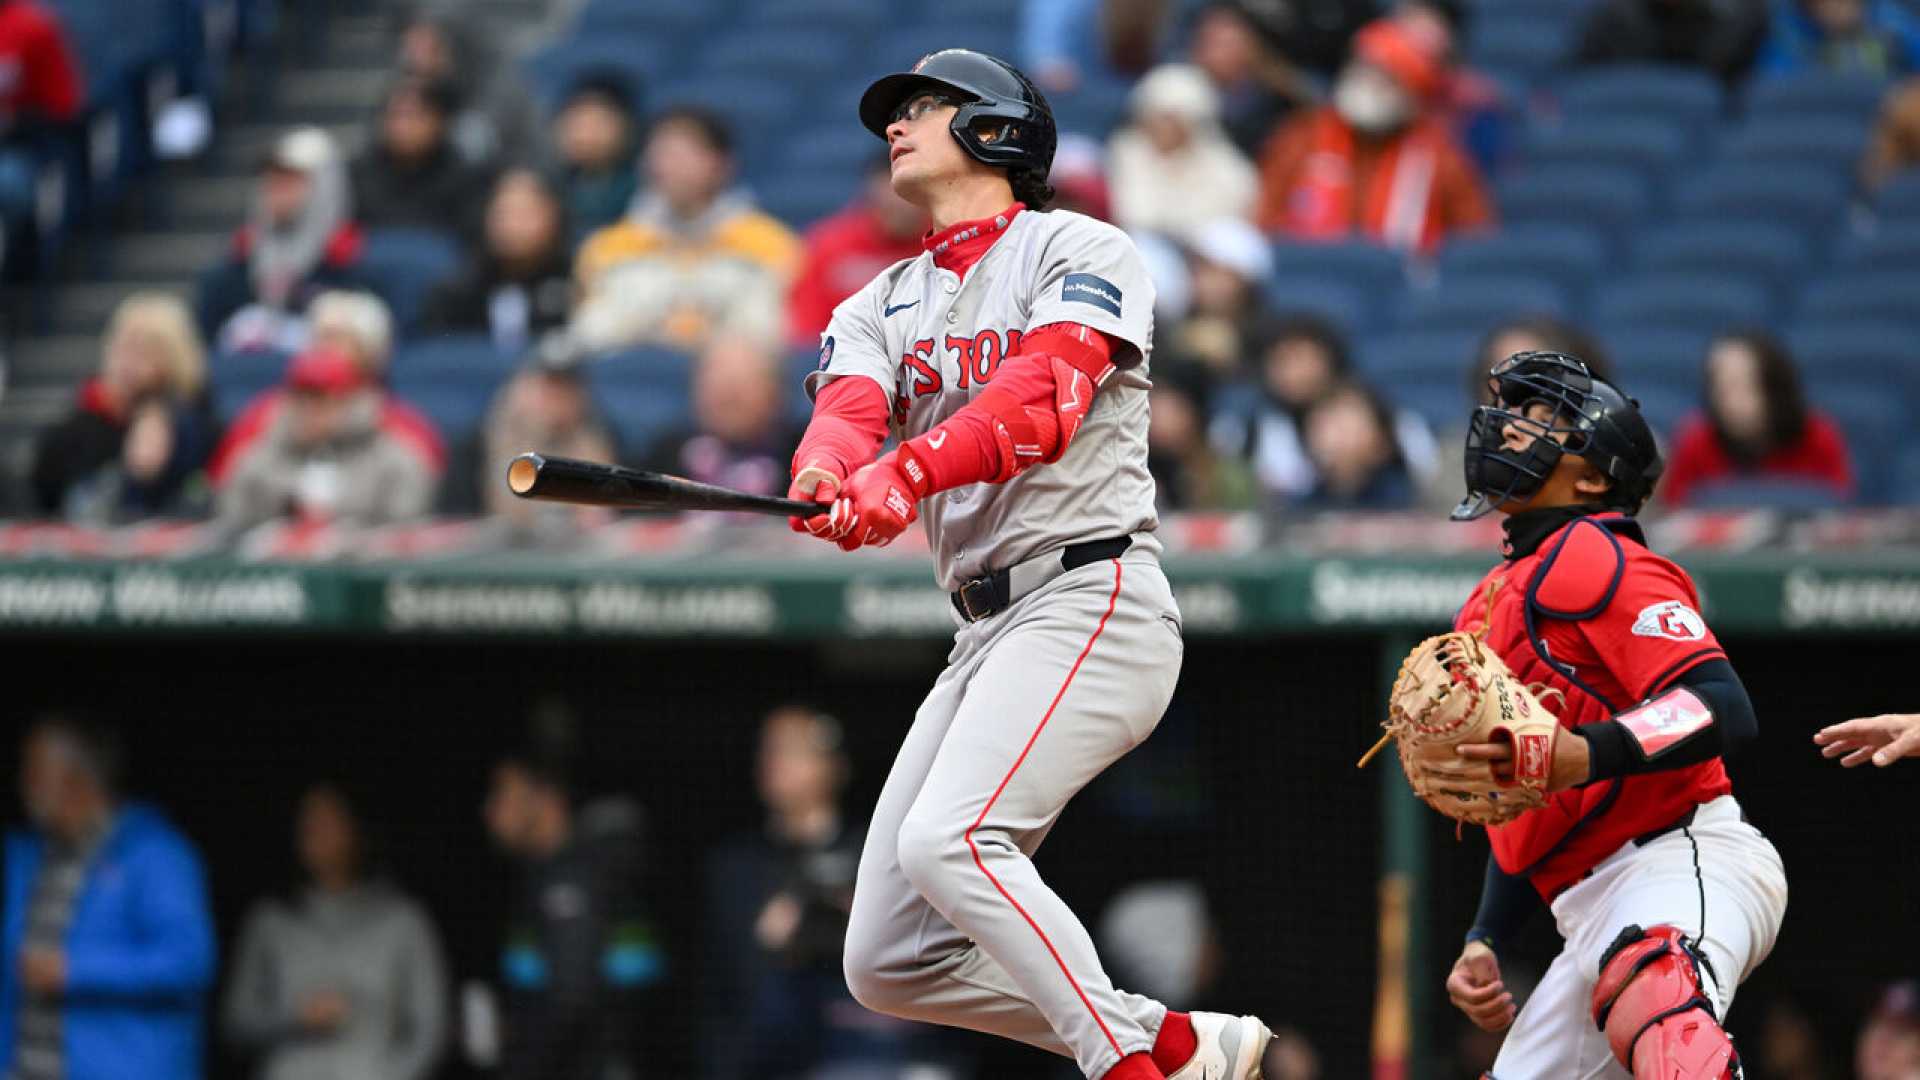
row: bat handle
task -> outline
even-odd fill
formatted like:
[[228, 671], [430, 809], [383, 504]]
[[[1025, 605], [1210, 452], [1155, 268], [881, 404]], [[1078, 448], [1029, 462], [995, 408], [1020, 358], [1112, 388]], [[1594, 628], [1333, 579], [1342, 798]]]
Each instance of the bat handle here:
[[530, 493], [536, 484], [544, 460], [538, 453], [524, 453], [511, 460], [507, 473], [507, 480], [509, 488], [514, 494], [525, 497]]

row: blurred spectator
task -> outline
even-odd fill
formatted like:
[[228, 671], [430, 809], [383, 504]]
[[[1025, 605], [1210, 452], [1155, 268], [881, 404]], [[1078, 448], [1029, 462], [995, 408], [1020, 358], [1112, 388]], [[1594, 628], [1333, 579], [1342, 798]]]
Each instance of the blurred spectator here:
[[461, 275], [436, 287], [425, 304], [424, 327], [430, 333], [487, 334], [498, 349], [520, 349], [540, 334], [564, 326], [570, 314], [575, 291], [570, 264], [569, 230], [561, 197], [544, 176], [528, 166], [506, 170], [495, 184], [485, 212], [483, 248]]
[[1205, 73], [1219, 99], [1221, 125], [1234, 145], [1248, 158], [1258, 153], [1261, 144], [1287, 109], [1315, 103], [1319, 93], [1311, 80], [1276, 52], [1245, 7], [1231, 0], [1212, 0], [1195, 15], [1186, 60]]
[[462, 483], [449, 482], [460, 502], [455, 508], [467, 513], [479, 510], [507, 522], [514, 531], [539, 539], [563, 539], [577, 534], [582, 526], [607, 518], [604, 509], [535, 502], [513, 496], [503, 481], [511, 458], [530, 450], [597, 461], [614, 461], [618, 457], [614, 439], [595, 406], [576, 351], [562, 335], [549, 335], [531, 352], [524, 367], [499, 390], [481, 432], [458, 460], [475, 472]]
[[1435, 101], [1445, 81], [1444, 39], [1420, 23], [1385, 18], [1368, 25], [1354, 40], [1353, 54], [1335, 84], [1331, 104], [1290, 118], [1268, 142], [1260, 163], [1262, 191], [1258, 220], [1268, 230], [1307, 240], [1335, 240], [1356, 234], [1404, 250], [1430, 252], [1450, 233], [1492, 225], [1494, 212], [1475, 165], [1456, 141]]
[[1195, 65], [1171, 64], [1156, 68], [1136, 85], [1130, 97], [1131, 122], [1112, 136], [1109, 154], [1109, 174], [1115, 223], [1124, 229], [1156, 231], [1179, 237], [1196, 224], [1195, 207], [1222, 217], [1246, 217], [1258, 190], [1258, 173], [1221, 130], [1219, 98], [1206, 74]]
[[1770, 33], [1762, 48], [1755, 68], [1757, 76], [1776, 76], [1812, 70], [1885, 78], [1913, 71], [1920, 60], [1920, 20], [1893, 0], [1775, 0]]
[[1302, 424], [1302, 441], [1315, 474], [1315, 483], [1295, 504], [1310, 509], [1373, 510], [1409, 509], [1415, 504], [1416, 492], [1413, 474], [1396, 440], [1393, 413], [1381, 397], [1362, 383], [1347, 380], [1334, 387], [1308, 410]]
[[473, 236], [477, 208], [484, 203], [489, 178], [481, 168], [467, 163], [453, 145], [451, 125], [457, 99], [448, 83], [410, 77], [397, 81], [384, 97], [372, 134], [372, 142], [352, 164], [353, 201], [361, 223], [368, 228], [412, 228], [434, 230], [464, 241]]
[[83, 383], [75, 410], [39, 436], [31, 476], [38, 509], [70, 521], [103, 524], [192, 511], [205, 503], [201, 473], [218, 435], [202, 390], [206, 372], [204, 352], [191, 312], [181, 300], [166, 293], [135, 293], [120, 303], [103, 338], [101, 372]]
[[772, 343], [784, 341], [784, 296], [802, 255], [798, 239], [781, 223], [755, 208], [745, 192], [732, 188], [734, 165], [731, 134], [717, 116], [697, 107], [676, 107], [655, 118], [643, 155], [647, 186], [623, 221], [591, 235], [579, 254], [575, 271], [585, 294], [573, 327], [581, 341], [594, 349], [652, 341], [697, 347], [719, 328]]
[[6, 836], [4, 885], [4, 950], [0, 952], [0, 1064], [9, 1080], [198, 1080], [204, 1075], [201, 1033], [205, 995], [213, 982], [216, 947], [202, 864], [192, 844], [153, 807], [120, 800], [122, 753], [116, 737], [84, 721], [54, 716], [30, 727], [22, 747], [21, 787], [29, 825]]
[[[385, 386], [393, 347], [393, 323], [388, 307], [376, 294], [362, 291], [329, 291], [315, 296], [308, 311], [306, 342], [313, 347], [342, 353], [354, 362], [368, 386], [379, 394], [381, 427], [417, 456], [430, 472], [438, 476], [446, 466], [446, 452], [439, 433], [430, 419], [407, 403], [377, 388]], [[232, 420], [208, 464], [208, 476], [216, 487], [225, 484], [235, 463], [270, 430], [288, 396], [284, 387], [273, 387], [253, 399]], [[225, 358], [227, 362], [245, 362], [248, 358]]]
[[1166, 0], [1023, 0], [1015, 38], [1023, 44], [1019, 64], [1045, 93], [1065, 98], [1089, 83], [1126, 82], [1137, 78], [1162, 51], [1161, 46], [1175, 7]]
[[0, 74], [0, 134], [13, 135], [36, 125], [65, 123], [74, 119], [81, 108], [84, 85], [75, 56], [56, 14], [36, 0], [0, 0]]
[[274, 145], [263, 164], [248, 222], [237, 232], [229, 258], [201, 277], [197, 307], [202, 334], [222, 351], [284, 347], [304, 329], [297, 322], [316, 293], [329, 288], [356, 288], [364, 236], [354, 222], [345, 166], [332, 137], [318, 127], [304, 127], [287, 132]]
[[363, 820], [340, 789], [324, 783], [308, 788], [300, 800], [294, 838], [303, 885], [288, 895], [257, 901], [246, 917], [223, 1003], [226, 1036], [258, 1059], [254, 1074], [260, 1080], [303, 1080], [350, 1076], [360, 1080], [426, 1080], [443, 1054], [448, 1016], [447, 973], [430, 918], [418, 904], [375, 876]]
[[1572, 59], [1576, 64], [1669, 64], [1700, 68], [1731, 84], [1738, 82], [1752, 66], [1766, 33], [1768, 21], [1767, 0], [1605, 0], [1587, 18]]
[[1249, 13], [1276, 53], [1292, 64], [1320, 77], [1332, 76], [1347, 57], [1354, 35], [1383, 12], [1382, 0], [1292, 0], [1278, 4], [1252, 0], [1234, 0], [1236, 5]]
[[762, 828], [719, 846], [708, 861], [706, 903], [711, 916], [709, 1072], [717, 1080], [813, 1076], [860, 1063], [873, 1068], [901, 1061], [908, 1025], [866, 1012], [852, 1000], [842, 973], [842, 953], [863, 834], [862, 824], [845, 819], [838, 802], [849, 775], [841, 728], [831, 717], [790, 704], [771, 711], [761, 728], [755, 778], [765, 817]]
[[[1308, 496], [1320, 482], [1305, 432], [1307, 418], [1313, 408], [1352, 377], [1351, 349], [1344, 335], [1329, 321], [1311, 314], [1290, 314], [1262, 321], [1254, 330], [1250, 352], [1259, 396], [1252, 410], [1217, 416], [1209, 434], [1221, 451], [1251, 463], [1259, 488], [1270, 502], [1289, 502]], [[1389, 413], [1389, 431], [1400, 463], [1424, 473], [1435, 459], [1434, 436], [1417, 412]]]
[[462, 158], [471, 163], [526, 159], [535, 148], [539, 126], [530, 95], [519, 77], [517, 64], [499, 49], [488, 33], [485, 15], [450, 0], [419, 7], [404, 23], [399, 39], [398, 69], [409, 76], [448, 84], [454, 94], [449, 137]]
[[869, 161], [860, 195], [852, 205], [809, 229], [805, 236], [805, 256], [788, 299], [789, 337], [796, 347], [817, 346], [835, 307], [895, 262], [916, 257], [922, 252], [921, 238], [930, 226], [926, 213], [903, 200], [892, 188], [888, 156], [883, 152]]
[[1756, 1080], [1837, 1080], [1837, 1075], [1829, 1067], [1816, 1030], [1810, 1018], [1789, 998], [1780, 998], [1771, 1002], [1765, 1012], [1756, 1043], [1758, 1054], [1747, 1053], [1756, 1060], [1747, 1064], [1748, 1073]]
[[1442, 83], [1434, 96], [1434, 111], [1445, 118], [1458, 139], [1484, 174], [1496, 171], [1506, 163], [1522, 121], [1521, 111], [1498, 81], [1483, 72], [1464, 65], [1459, 54], [1468, 37], [1471, 14], [1463, 0], [1403, 0], [1394, 11], [1394, 18], [1413, 25], [1418, 33], [1438, 36], [1444, 42]]
[[1897, 173], [1920, 166], [1920, 77], [1898, 84], [1885, 97], [1859, 170], [1861, 185], [1870, 192], [1876, 191]]
[[653, 469], [742, 491], [765, 494], [785, 492], [791, 457], [801, 434], [787, 420], [784, 413], [782, 368], [777, 358], [756, 342], [735, 338], [718, 339], [699, 356], [693, 375], [691, 429], [668, 435], [657, 441], [648, 456]]
[[1904, 980], [1892, 984], [1885, 989], [1860, 1032], [1855, 1055], [1855, 1075], [1858, 1080], [1913, 1080], [1920, 1077], [1920, 981]]
[[638, 106], [636, 94], [624, 74], [611, 70], [585, 72], [568, 90], [553, 121], [554, 141], [563, 175], [573, 231], [569, 242], [576, 243], [591, 233], [618, 222], [633, 201], [638, 184], [636, 137]]
[[[1149, 469], [1156, 482], [1158, 504], [1163, 511], [1223, 511], [1251, 509], [1258, 503], [1252, 471], [1242, 459], [1220, 453], [1208, 439], [1208, 418], [1212, 414], [1214, 375], [1204, 364], [1172, 357], [1155, 362], [1150, 396]], [[1189, 1000], [1191, 995], [1177, 996], [1178, 1000]]]
[[338, 522], [365, 526], [389, 524], [424, 517], [432, 504], [436, 475], [415, 450], [381, 423], [382, 395], [352, 358], [337, 350], [317, 346], [296, 358], [288, 368], [285, 400], [257, 442], [238, 456], [217, 501], [218, 519], [229, 529], [245, 529], [283, 516], [309, 522]]
[[1104, 146], [1089, 136], [1071, 132], [1060, 135], [1048, 181], [1056, 191], [1050, 209], [1074, 211], [1103, 221], [1111, 220], [1111, 195], [1105, 174]]
[[636, 994], [661, 976], [661, 956], [644, 913], [640, 893], [640, 823], [637, 809], [619, 800], [576, 808], [566, 770], [545, 750], [508, 756], [496, 764], [483, 812], [489, 830], [499, 848], [520, 864], [500, 961], [505, 987], [502, 1080], [639, 1080], [652, 1074], [639, 1051], [645, 1015]]
[[1222, 375], [1232, 374], [1249, 350], [1250, 332], [1263, 311], [1262, 288], [1273, 272], [1272, 253], [1267, 241], [1252, 224], [1237, 218], [1217, 218], [1189, 231], [1184, 259], [1189, 282], [1189, 303], [1186, 317], [1174, 327], [1169, 339], [1174, 351], [1206, 362]]
[[1807, 402], [1796, 366], [1784, 344], [1765, 331], [1742, 331], [1722, 335], [1709, 346], [1704, 367], [1705, 409], [1683, 420], [1674, 437], [1661, 494], [1668, 506], [1684, 506], [1700, 489], [1713, 483], [1758, 477], [1796, 481], [1828, 489], [1840, 500], [1854, 495], [1855, 479], [1845, 438], [1837, 423]]

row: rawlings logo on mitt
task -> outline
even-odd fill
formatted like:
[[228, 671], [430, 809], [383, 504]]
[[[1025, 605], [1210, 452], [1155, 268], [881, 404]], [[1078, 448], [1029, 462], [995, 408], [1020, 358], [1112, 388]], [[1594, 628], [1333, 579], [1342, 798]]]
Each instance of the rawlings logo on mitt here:
[[[1544, 804], [1560, 724], [1496, 653], [1472, 635], [1455, 631], [1425, 640], [1405, 658], [1391, 693], [1384, 737], [1359, 762], [1363, 766], [1390, 740], [1394, 742], [1413, 793], [1446, 816], [1465, 823], [1499, 825]], [[1463, 759], [1454, 752], [1462, 744], [1507, 742], [1512, 748], [1511, 774], [1502, 777], [1487, 762]]]

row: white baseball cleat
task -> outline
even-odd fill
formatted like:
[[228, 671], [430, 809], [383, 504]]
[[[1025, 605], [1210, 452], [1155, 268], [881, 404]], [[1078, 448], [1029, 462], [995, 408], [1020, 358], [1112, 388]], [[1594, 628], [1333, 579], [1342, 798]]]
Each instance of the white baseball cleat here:
[[1187, 1064], [1168, 1076], [1166, 1080], [1262, 1080], [1261, 1066], [1264, 1053], [1274, 1035], [1259, 1018], [1252, 1016], [1236, 1017], [1224, 1014], [1195, 1011], [1189, 1015], [1198, 1043], [1197, 1051]]

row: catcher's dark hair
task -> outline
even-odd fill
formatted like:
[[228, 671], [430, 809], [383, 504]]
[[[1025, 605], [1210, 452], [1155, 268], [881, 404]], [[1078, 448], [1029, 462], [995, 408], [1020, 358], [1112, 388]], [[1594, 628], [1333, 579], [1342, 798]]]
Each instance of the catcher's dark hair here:
[[61, 711], [43, 714], [35, 719], [29, 730], [29, 737], [47, 737], [62, 743], [83, 771], [94, 778], [109, 795], [120, 794], [125, 777], [126, 747], [118, 731], [97, 717], [81, 712]]
[[[1784, 341], [1769, 331], [1754, 327], [1743, 327], [1720, 334], [1709, 344], [1703, 364], [1703, 406], [1717, 440], [1734, 460], [1748, 466], [1772, 451], [1796, 442], [1804, 435], [1808, 416], [1808, 404], [1796, 363]], [[1721, 345], [1737, 345], [1746, 348], [1754, 356], [1766, 414], [1766, 434], [1763, 444], [1738, 441], [1730, 436], [1710, 391], [1711, 381], [1704, 376], [1714, 351]]]
[[1047, 177], [1034, 168], [1019, 168], [1009, 171], [1009, 180], [1015, 200], [1022, 203], [1030, 210], [1041, 211], [1047, 210], [1055, 197], [1056, 191], [1047, 181]]

